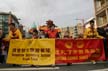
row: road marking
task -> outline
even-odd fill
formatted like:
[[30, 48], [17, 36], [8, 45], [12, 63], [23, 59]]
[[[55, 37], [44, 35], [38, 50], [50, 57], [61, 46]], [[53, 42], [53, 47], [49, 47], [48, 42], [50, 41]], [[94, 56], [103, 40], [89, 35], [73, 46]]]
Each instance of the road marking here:
[[40, 68], [6, 68], [0, 69], [0, 71], [19, 71], [24, 70], [22, 71], [31, 70], [56, 70], [61, 68], [59, 67], [42, 67]]
[[94, 70], [88, 70], [91, 71], [108, 71], [108, 68], [104, 69], [100, 69]]

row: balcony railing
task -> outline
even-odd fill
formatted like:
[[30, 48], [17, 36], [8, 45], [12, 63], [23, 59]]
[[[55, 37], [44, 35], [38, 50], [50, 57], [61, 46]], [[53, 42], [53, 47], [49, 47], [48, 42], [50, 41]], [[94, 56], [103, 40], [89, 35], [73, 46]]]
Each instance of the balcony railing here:
[[96, 11], [98, 11], [102, 9], [107, 5], [105, 3], [100, 6], [96, 8]]

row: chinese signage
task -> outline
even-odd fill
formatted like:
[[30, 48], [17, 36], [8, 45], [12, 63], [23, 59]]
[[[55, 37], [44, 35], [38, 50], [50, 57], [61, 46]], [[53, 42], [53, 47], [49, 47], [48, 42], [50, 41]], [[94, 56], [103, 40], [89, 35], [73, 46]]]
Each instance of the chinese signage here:
[[10, 45], [8, 56], [7, 61], [7, 63], [12, 64], [26, 64], [41, 65], [48, 65], [55, 64], [55, 40], [53, 39], [39, 39], [33, 40], [27, 39], [29, 40], [25, 39], [27, 40], [11, 40]]
[[104, 50], [103, 40], [101, 39], [80, 39], [76, 40], [70, 39], [56, 39], [56, 47], [55, 45], [56, 49], [56, 63], [71, 63], [76, 62], [74, 63], [79, 62], [84, 62], [94, 60], [104, 60], [105, 59]]

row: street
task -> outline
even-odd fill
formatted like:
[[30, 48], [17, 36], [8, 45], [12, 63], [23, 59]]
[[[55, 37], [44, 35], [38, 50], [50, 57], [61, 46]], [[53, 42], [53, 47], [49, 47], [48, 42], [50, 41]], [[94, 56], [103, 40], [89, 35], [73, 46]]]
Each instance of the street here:
[[23, 66], [19, 67], [14, 67], [11, 65], [0, 65], [0, 71], [108, 71], [108, 62], [99, 62], [96, 64], [91, 64], [90, 62], [88, 63], [74, 64], [70, 65], [72, 66], [61, 65], [57, 65], [54, 67], [49, 66], [43, 67], [45, 66], [37, 67]]

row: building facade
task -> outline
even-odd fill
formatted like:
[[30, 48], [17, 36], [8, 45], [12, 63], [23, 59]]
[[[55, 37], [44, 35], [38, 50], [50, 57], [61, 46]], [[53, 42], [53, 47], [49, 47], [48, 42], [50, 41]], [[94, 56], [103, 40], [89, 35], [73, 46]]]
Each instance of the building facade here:
[[75, 28], [74, 31], [74, 37], [77, 37], [75, 38], [82, 36], [83, 36], [83, 32], [84, 28], [82, 23], [78, 23], [74, 28]]
[[73, 37], [74, 36], [73, 32], [74, 34], [74, 27], [63, 27], [65, 28], [61, 28], [61, 38], [63, 38], [65, 34], [66, 30], [67, 31], [69, 32], [69, 36]]
[[108, 24], [108, 0], [94, 0], [95, 13], [96, 19], [97, 27], [100, 27], [104, 25]]
[[63, 35], [64, 36], [66, 31], [69, 31], [70, 35], [70, 37], [75, 38], [76, 38], [80, 35], [83, 35], [83, 25], [80, 23], [79, 22], [76, 26], [68, 27], [61, 28], [61, 36], [63, 39]]
[[10, 15], [12, 17], [10, 18], [13, 24], [14, 22], [15, 24], [16, 25], [14, 26], [19, 27], [19, 23], [17, 17], [14, 15], [10, 13], [0, 12], [0, 27], [3, 31], [4, 35], [6, 36], [8, 33], [9, 27], [8, 29], [9, 19]]

